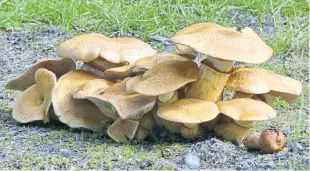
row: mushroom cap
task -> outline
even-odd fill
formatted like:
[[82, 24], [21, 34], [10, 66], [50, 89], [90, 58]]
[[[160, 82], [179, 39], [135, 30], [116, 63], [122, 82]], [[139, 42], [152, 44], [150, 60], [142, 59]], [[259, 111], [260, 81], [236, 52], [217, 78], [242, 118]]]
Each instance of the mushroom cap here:
[[214, 102], [196, 99], [190, 98], [185, 98], [167, 104], [159, 108], [157, 112], [157, 115], [161, 118], [169, 121], [181, 123], [200, 123], [208, 121], [214, 119], [219, 113], [218, 107], [217, 106]]
[[122, 120], [124, 119], [118, 119], [109, 127], [107, 132], [110, 137], [117, 142], [125, 142], [133, 139], [135, 135], [139, 125], [139, 121], [132, 120], [128, 119]]
[[280, 96], [289, 102], [290, 102], [298, 98], [302, 91], [302, 84], [298, 81], [291, 78], [285, 77], [277, 74], [271, 71], [266, 70], [261, 68], [234, 68], [233, 71], [226, 84], [226, 88], [231, 89], [235, 89], [236, 91], [240, 91], [246, 93], [257, 94], [261, 94], [268, 93], [274, 96]]
[[130, 64], [125, 66], [114, 68], [108, 69], [104, 71], [104, 74], [105, 78], [109, 79], [110, 80], [124, 79], [124, 78], [133, 76], [133, 70], [135, 66]]
[[83, 84], [91, 80], [100, 79], [100, 77], [88, 72], [80, 70], [76, 71], [72, 71], [62, 76], [58, 81], [52, 92], [52, 101], [55, 113], [59, 118], [60, 121], [66, 124], [71, 127], [76, 128], [86, 128], [92, 130], [96, 132], [102, 132], [104, 127], [106, 123], [111, 120], [103, 114], [93, 103], [88, 100], [84, 99], [74, 99], [73, 94], [78, 91]]
[[144, 75], [139, 75], [134, 77], [127, 82], [126, 88], [128, 92], [134, 92], [146, 95], [153, 96], [161, 95], [176, 90], [181, 87], [190, 82], [196, 81], [198, 79], [199, 73], [197, 64], [191, 61], [182, 61], [168, 60], [170, 61], [165, 61], [154, 66], [143, 74]]
[[49, 120], [48, 112], [51, 105], [51, 98], [52, 90], [55, 85], [57, 81], [56, 75], [52, 72], [42, 68], [35, 71], [35, 80], [36, 84], [33, 85], [20, 94], [17, 98], [15, 102], [12, 114], [13, 118], [17, 121], [21, 123], [26, 123], [39, 120], [43, 120], [44, 122], [48, 122]]
[[193, 48], [195, 51], [212, 56], [213, 57], [228, 60], [251, 63], [256, 63], [256, 64], [264, 62], [269, 59], [272, 55], [273, 51], [251, 28], [246, 27], [239, 32], [234, 30], [224, 29], [213, 29], [197, 32], [180, 35], [177, 35], [171, 38], [172, 43], [181, 44]]
[[285, 136], [280, 130], [276, 129], [266, 129], [261, 133], [259, 141], [259, 146], [264, 153], [273, 153], [281, 151], [284, 146], [285, 146], [286, 140]]
[[[95, 103], [100, 109], [102, 104], [107, 102], [114, 106], [117, 112], [122, 119], [136, 118], [140, 118], [141, 117], [148, 112], [155, 106], [156, 102], [156, 97], [142, 95], [140, 94], [129, 94], [126, 90], [126, 85], [127, 81], [131, 78], [126, 78], [126, 79], [119, 83], [117, 83], [110, 87], [106, 89], [102, 89], [101, 91], [87, 92], [83, 91], [83, 88], [73, 94], [73, 97], [78, 98], [86, 98], [91, 101]], [[102, 86], [98, 84], [98, 87]]]
[[227, 100], [218, 102], [217, 105], [219, 109], [220, 113], [221, 113], [235, 120], [240, 121], [252, 121], [265, 120], [270, 119], [276, 117], [277, 114], [275, 110], [270, 106], [263, 102], [251, 99], [242, 98], [238, 98], [238, 99]]
[[75, 37], [62, 43], [57, 49], [57, 53], [61, 56], [65, 58], [72, 58], [86, 62], [92, 61], [99, 57], [103, 58], [109, 62], [114, 63], [122, 63], [127, 61], [132, 65], [136, 60], [146, 56], [152, 55], [157, 52], [148, 44], [138, 39], [125, 37], [119, 38], [109, 38], [101, 34], [84, 34]]
[[16, 78], [9, 81], [6, 86], [6, 89], [17, 90], [23, 91], [27, 89], [29, 87], [35, 84], [35, 74], [38, 69], [43, 68], [53, 72], [56, 76], [58, 78], [64, 74], [72, 70], [76, 70], [76, 66], [75, 62], [71, 59], [60, 59], [44, 58], [40, 60], [39, 60], [34, 64], [30, 66], [27, 70], [20, 75], [16, 77]]
[[[199, 23], [195, 24], [185, 27], [176, 33], [175, 36], [188, 34], [195, 33], [203, 31], [207, 31], [219, 29], [224, 29], [235, 30], [235, 28], [226, 28], [220, 25], [213, 23]], [[178, 44], [176, 46], [179, 51], [183, 53], [187, 53], [189, 54], [197, 52], [193, 49], [187, 46], [182, 45]]]
[[103, 58], [96, 58], [95, 60], [88, 62], [84, 62], [84, 64], [88, 66], [96, 69], [102, 71], [104, 71], [108, 69], [120, 67], [128, 65], [128, 62], [118, 63], [112, 63], [108, 61]]
[[135, 62], [135, 66], [141, 68], [147, 69], [151, 69], [153, 66], [162, 62], [170, 60], [185, 61], [194, 60], [195, 58], [195, 56], [194, 55], [184, 54], [172, 54], [167, 53], [163, 54], [157, 54], [150, 56], [144, 57], [140, 59]]

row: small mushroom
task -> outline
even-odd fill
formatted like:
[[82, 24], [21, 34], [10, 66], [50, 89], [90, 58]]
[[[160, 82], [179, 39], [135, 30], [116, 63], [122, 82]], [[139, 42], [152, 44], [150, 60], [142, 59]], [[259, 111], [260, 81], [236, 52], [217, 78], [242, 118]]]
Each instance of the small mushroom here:
[[116, 120], [108, 129], [108, 134], [111, 138], [117, 142], [125, 142], [133, 139], [137, 131], [139, 125], [139, 121], [138, 121], [127, 119], [124, 120], [120, 118], [121, 119]]
[[73, 128], [86, 128], [92, 130], [96, 132], [102, 132], [107, 123], [112, 120], [103, 114], [93, 103], [86, 99], [77, 99], [73, 98], [73, 94], [79, 90], [82, 85], [91, 80], [99, 79], [101, 78], [91, 73], [80, 70], [72, 71], [62, 76], [58, 81], [52, 92], [52, 102], [54, 109], [55, 113], [59, 118], [60, 121], [64, 123]]
[[242, 140], [249, 129], [253, 121], [257, 121], [270, 119], [276, 117], [276, 111], [270, 106], [263, 102], [250, 99], [242, 98], [237, 99], [222, 101], [218, 102], [217, 105], [219, 109], [220, 113], [234, 120], [233, 122], [226, 122], [216, 125], [214, 129], [217, 134], [221, 135], [224, 139], [229, 141], [236, 140]]
[[9, 81], [6, 86], [6, 89], [17, 90], [23, 91], [35, 84], [35, 74], [38, 69], [43, 68], [47, 69], [55, 74], [57, 78], [61, 77], [61, 76], [70, 71], [76, 69], [76, 65], [74, 61], [71, 59], [60, 59], [44, 58], [40, 60], [39, 60], [34, 64], [29, 67], [26, 71], [12, 80]]
[[286, 139], [284, 133], [277, 129], [266, 129], [261, 133], [259, 141], [259, 146], [264, 153], [275, 153], [281, 151], [284, 147], [286, 143]]
[[21, 123], [26, 123], [34, 121], [42, 120], [44, 123], [49, 122], [48, 112], [51, 105], [51, 97], [52, 91], [57, 81], [56, 75], [52, 72], [46, 69], [40, 68], [35, 73], [35, 81], [36, 83], [28, 88], [18, 96], [15, 102], [13, 109], [12, 115], [15, 120]]
[[279, 96], [286, 100], [289, 104], [298, 98], [302, 91], [302, 84], [298, 81], [291, 78], [285, 77], [277, 74], [271, 71], [266, 70], [261, 68], [234, 68], [226, 84], [226, 88], [235, 90], [238, 92], [234, 98], [242, 97], [249, 98], [259, 98], [266, 102], [269, 104], [273, 103], [270, 96]]
[[189, 138], [195, 137], [201, 134], [202, 134], [202, 129], [198, 128], [200, 123], [208, 121], [214, 119], [219, 113], [219, 112], [218, 108], [214, 102], [207, 101], [203, 100], [189, 98], [185, 98], [170, 103], [163, 106], [158, 109], [157, 114], [160, 118], [170, 121], [179, 123], [183, 123], [182, 127], [181, 128], [181, 133], [184, 137]]

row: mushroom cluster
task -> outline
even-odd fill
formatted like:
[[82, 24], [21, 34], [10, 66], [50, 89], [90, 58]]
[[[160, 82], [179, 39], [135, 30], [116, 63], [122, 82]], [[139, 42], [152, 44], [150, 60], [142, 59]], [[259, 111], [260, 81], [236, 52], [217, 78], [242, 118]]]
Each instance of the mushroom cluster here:
[[[125, 37], [119, 38], [110, 38], [100, 34], [83, 34], [61, 43], [56, 52], [63, 59], [44, 59], [37, 62], [21, 75], [9, 82], [5, 88], [9, 89], [23, 91], [17, 98], [13, 110], [13, 117], [17, 122], [26, 123], [37, 121], [48, 122], [52, 120], [57, 120], [73, 128], [83, 128], [98, 132], [106, 132], [113, 139], [118, 142], [124, 142], [130, 140], [144, 140], [155, 127], [165, 127], [170, 133], [179, 133], [186, 138], [192, 138], [213, 131], [219, 135], [225, 140], [243, 140], [248, 131], [258, 121], [270, 119], [276, 117], [276, 112], [270, 105], [277, 96], [291, 103], [301, 94], [302, 86], [300, 82], [260, 68], [233, 68], [233, 61], [257, 64], [267, 61], [272, 55], [273, 51], [252, 29], [247, 27], [239, 31], [234, 28], [228, 28], [212, 23], [200, 23], [183, 28], [169, 40], [175, 44], [180, 54], [158, 53], [148, 44], [138, 39]], [[235, 95], [233, 99], [223, 100], [223, 93], [225, 88], [235, 90]], [[199, 52], [207, 57], [199, 65], [193, 61]], [[83, 65], [78, 70], [75, 64], [75, 60], [83, 61]]]

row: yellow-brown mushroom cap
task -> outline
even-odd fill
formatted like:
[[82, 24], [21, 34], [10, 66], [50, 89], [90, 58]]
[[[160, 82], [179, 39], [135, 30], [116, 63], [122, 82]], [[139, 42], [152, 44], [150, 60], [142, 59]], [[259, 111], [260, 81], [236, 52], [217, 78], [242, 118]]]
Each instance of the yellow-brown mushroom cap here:
[[213, 102], [202, 100], [190, 98], [183, 98], [185, 99], [178, 100], [167, 104], [159, 108], [157, 112], [157, 115], [161, 118], [169, 121], [181, 123], [200, 123], [208, 121], [213, 119], [219, 114], [219, 110], [216, 104]]
[[111, 138], [117, 142], [125, 142], [133, 139], [135, 135], [139, 125], [139, 121], [131, 120], [127, 119], [123, 120], [124, 119], [117, 119], [108, 129], [108, 134]]
[[6, 89], [17, 90], [23, 91], [34, 84], [35, 84], [35, 74], [38, 69], [43, 68], [53, 72], [56, 76], [58, 78], [64, 74], [72, 70], [76, 70], [76, 65], [74, 61], [71, 59], [60, 59], [45, 58], [38, 60], [35, 64], [31, 65], [27, 70], [20, 75], [18, 76], [14, 79], [9, 81], [6, 86]]
[[71, 39], [64, 42], [58, 47], [57, 52], [60, 56], [67, 58], [72, 58], [86, 62], [92, 61], [99, 57], [103, 58], [109, 62], [114, 63], [122, 63], [126, 61], [133, 65], [136, 60], [145, 56], [156, 54], [156, 51], [148, 44], [138, 39], [125, 37], [119, 38], [109, 38], [101, 34], [84, 34], [75, 37]]
[[52, 90], [55, 85], [57, 81], [56, 75], [52, 72], [42, 68], [35, 71], [35, 80], [36, 84], [31, 86], [19, 95], [16, 100], [13, 109], [12, 115], [15, 120], [21, 123], [26, 123], [39, 120], [43, 120], [44, 122], [48, 122], [49, 120], [48, 112], [51, 104], [51, 98]]
[[95, 69], [102, 71], [104, 71], [108, 69], [120, 67], [128, 65], [128, 62], [118, 63], [112, 63], [108, 61], [103, 58], [96, 58], [95, 60], [88, 62], [84, 62], [84, 64]]
[[115, 80], [119, 79], [121, 80], [127, 77], [129, 77], [133, 76], [133, 70], [135, 66], [130, 64], [125, 66], [114, 68], [108, 69], [104, 71], [104, 74], [105, 78], [109, 79], [110, 80]]
[[146, 71], [143, 75], [139, 75], [129, 80], [126, 85], [127, 92], [134, 92], [142, 94], [151, 96], [155, 96], [168, 93], [177, 89], [181, 87], [190, 82], [197, 81], [199, 73], [198, 69], [197, 64], [191, 61], [182, 61], [168, 60], [170, 61], [165, 61], [154, 66], [150, 70]]
[[195, 59], [195, 57], [194, 55], [184, 54], [172, 54], [167, 53], [163, 54], [158, 54], [150, 56], [144, 57], [140, 59], [135, 62], [135, 66], [140, 68], [149, 69], [150, 69], [155, 65], [165, 61], [172, 60], [183, 61], [187, 61]]
[[71, 127], [76, 128], [86, 128], [98, 132], [102, 132], [104, 127], [106, 123], [111, 120], [103, 114], [93, 103], [88, 100], [84, 99], [74, 99], [73, 94], [78, 91], [81, 86], [88, 81], [97, 79], [101, 78], [89, 72], [78, 70], [76, 71], [72, 71], [62, 76], [58, 81], [52, 92], [52, 102], [54, 109], [55, 113], [59, 118], [60, 121], [66, 124]]
[[[102, 91], [87, 92], [87, 93], [81, 89], [73, 94], [73, 98], [74, 96], [76, 99], [78, 94], [79, 98], [86, 98], [93, 102], [100, 108], [102, 108], [100, 106], [107, 102], [114, 106], [118, 114], [122, 119], [135, 118], [139, 118], [141, 117], [148, 112], [155, 106], [156, 102], [156, 97], [151, 96], [147, 96], [140, 94], [129, 94], [126, 90], [126, 85], [127, 81], [131, 78], [127, 78], [122, 81], [122, 82], [115, 84], [112, 86], [106, 89], [102, 89]], [[97, 86], [100, 87], [100, 85]]]
[[282, 97], [289, 102], [295, 100], [301, 94], [302, 90], [302, 84], [298, 81], [291, 78], [285, 77], [277, 74], [271, 71], [266, 70], [261, 68], [234, 68], [233, 71], [226, 84], [226, 88], [251, 94], [260, 94], [269, 93], [269, 94]]
[[261, 101], [259, 101], [251, 99], [242, 98], [238, 98], [238, 99], [227, 100], [218, 102], [217, 105], [219, 109], [220, 113], [230, 117], [235, 120], [240, 121], [252, 121], [265, 120], [270, 119], [276, 117], [277, 113], [276, 112], [272, 107]]
[[195, 51], [212, 56], [213, 57], [228, 60], [251, 63], [260, 63], [264, 62], [272, 56], [273, 50], [251, 29], [247, 27], [240, 31], [240, 32], [232, 30], [226, 29], [214, 29], [185, 34], [175, 36], [170, 39], [174, 43], [183, 45], [188, 46], [194, 49]]

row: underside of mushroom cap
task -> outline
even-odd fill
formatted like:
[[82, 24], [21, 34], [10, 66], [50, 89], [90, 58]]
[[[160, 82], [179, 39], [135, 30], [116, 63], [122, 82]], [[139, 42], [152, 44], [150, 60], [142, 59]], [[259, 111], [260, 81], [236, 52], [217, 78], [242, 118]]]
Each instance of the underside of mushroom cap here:
[[259, 94], [268, 93], [275, 96], [281, 96], [286, 100], [290, 102], [295, 99], [298, 98], [302, 91], [302, 84], [298, 81], [291, 78], [285, 77], [277, 74], [271, 71], [266, 70], [261, 68], [235, 68], [232, 73], [226, 84], [226, 88], [232, 89], [246, 93], [255, 94]]
[[213, 102], [202, 100], [191, 98], [185, 98], [166, 104], [158, 109], [157, 113], [160, 118], [170, 121], [174, 122], [183, 123], [200, 123], [208, 121], [214, 119], [219, 113], [219, 111], [217, 105]]
[[56, 85], [53, 90], [52, 97], [52, 101], [55, 113], [59, 118], [60, 121], [66, 124], [71, 127], [76, 128], [86, 128], [92, 130], [96, 132], [102, 132], [104, 127], [106, 123], [111, 120], [103, 114], [93, 103], [88, 100], [84, 99], [74, 99], [73, 94], [79, 90], [80, 86], [87, 82], [91, 80], [100, 79], [100, 78], [91, 73], [80, 70], [72, 71], [62, 76], [58, 81]]
[[75, 62], [71, 59], [60, 59], [44, 58], [40, 60], [39, 60], [34, 64], [29, 67], [25, 72], [18, 76], [14, 79], [9, 81], [6, 86], [6, 89], [17, 90], [23, 91], [27, 89], [29, 87], [35, 84], [35, 74], [38, 69], [43, 68], [44, 68], [54, 73], [56, 76], [58, 78], [68, 72], [76, 69], [76, 66]]
[[124, 119], [117, 119], [108, 129], [108, 134], [111, 138], [117, 142], [125, 142], [129, 140], [132, 140], [134, 137], [139, 125], [139, 121], [132, 120], [128, 119], [122, 120]]
[[237, 99], [227, 100], [218, 102], [217, 105], [219, 109], [220, 113], [221, 113], [235, 120], [240, 121], [254, 121], [265, 120], [270, 119], [276, 117], [277, 113], [276, 112], [272, 107], [261, 101], [250, 99], [243, 98], [239, 98]]
[[36, 71], [35, 76], [35, 80], [36, 84], [31, 86], [19, 95], [15, 102], [12, 114], [13, 118], [17, 121], [21, 123], [26, 123], [41, 120], [48, 123], [49, 119], [48, 112], [51, 105], [51, 98], [52, 90], [55, 85], [57, 81], [56, 75], [52, 72], [41, 68]]
[[[118, 114], [122, 119], [135, 118], [140, 118], [146, 113], [152, 110], [156, 103], [156, 97], [151, 96], [147, 96], [139, 94], [129, 94], [126, 90], [126, 85], [127, 81], [131, 78], [126, 78], [126, 79], [119, 83], [115, 84], [112, 86], [106, 89], [102, 89], [102, 91], [90, 92], [88, 92], [86, 96], [84, 94], [84, 98], [85, 97], [96, 104], [99, 108], [101, 108], [100, 106], [107, 102], [114, 106]], [[84, 91], [81, 89], [82, 90], [76, 92], [74, 96], [75, 98], [77, 94], [82, 95]], [[97, 86], [100, 87], [100, 85]]]
[[104, 71], [104, 74], [105, 78], [112, 80], [116, 80], [119, 79], [121, 80], [127, 77], [129, 77], [133, 76], [133, 70], [135, 66], [130, 64], [125, 66], [114, 68], [108, 69]]
[[153, 66], [162, 62], [170, 60], [185, 61], [194, 60], [195, 58], [195, 56], [194, 55], [186, 54], [174, 54], [165, 53], [161, 54], [157, 54], [150, 56], [144, 57], [140, 59], [135, 62], [135, 66], [141, 68], [147, 69], [151, 69]]
[[170, 39], [174, 43], [183, 45], [188, 46], [194, 49], [195, 51], [217, 58], [242, 62], [253, 63], [258, 64], [264, 62], [269, 59], [272, 55], [273, 51], [251, 28], [246, 27], [239, 32], [237, 31], [226, 29], [214, 29], [180, 35], [176, 35]]
[[139, 75], [134, 77], [127, 82], [126, 86], [127, 92], [133, 92], [151, 96], [156, 96], [168, 93], [178, 89], [179, 88], [190, 82], [197, 81], [199, 73], [198, 69], [197, 64], [191, 61], [180, 61], [170, 60], [158, 64], [154, 66], [143, 74], [144, 75]]
[[104, 71], [108, 69], [120, 67], [128, 65], [128, 62], [118, 63], [112, 63], [108, 61], [103, 58], [96, 58], [95, 60], [88, 62], [84, 62], [84, 64], [88, 66], [96, 69], [102, 71]]

